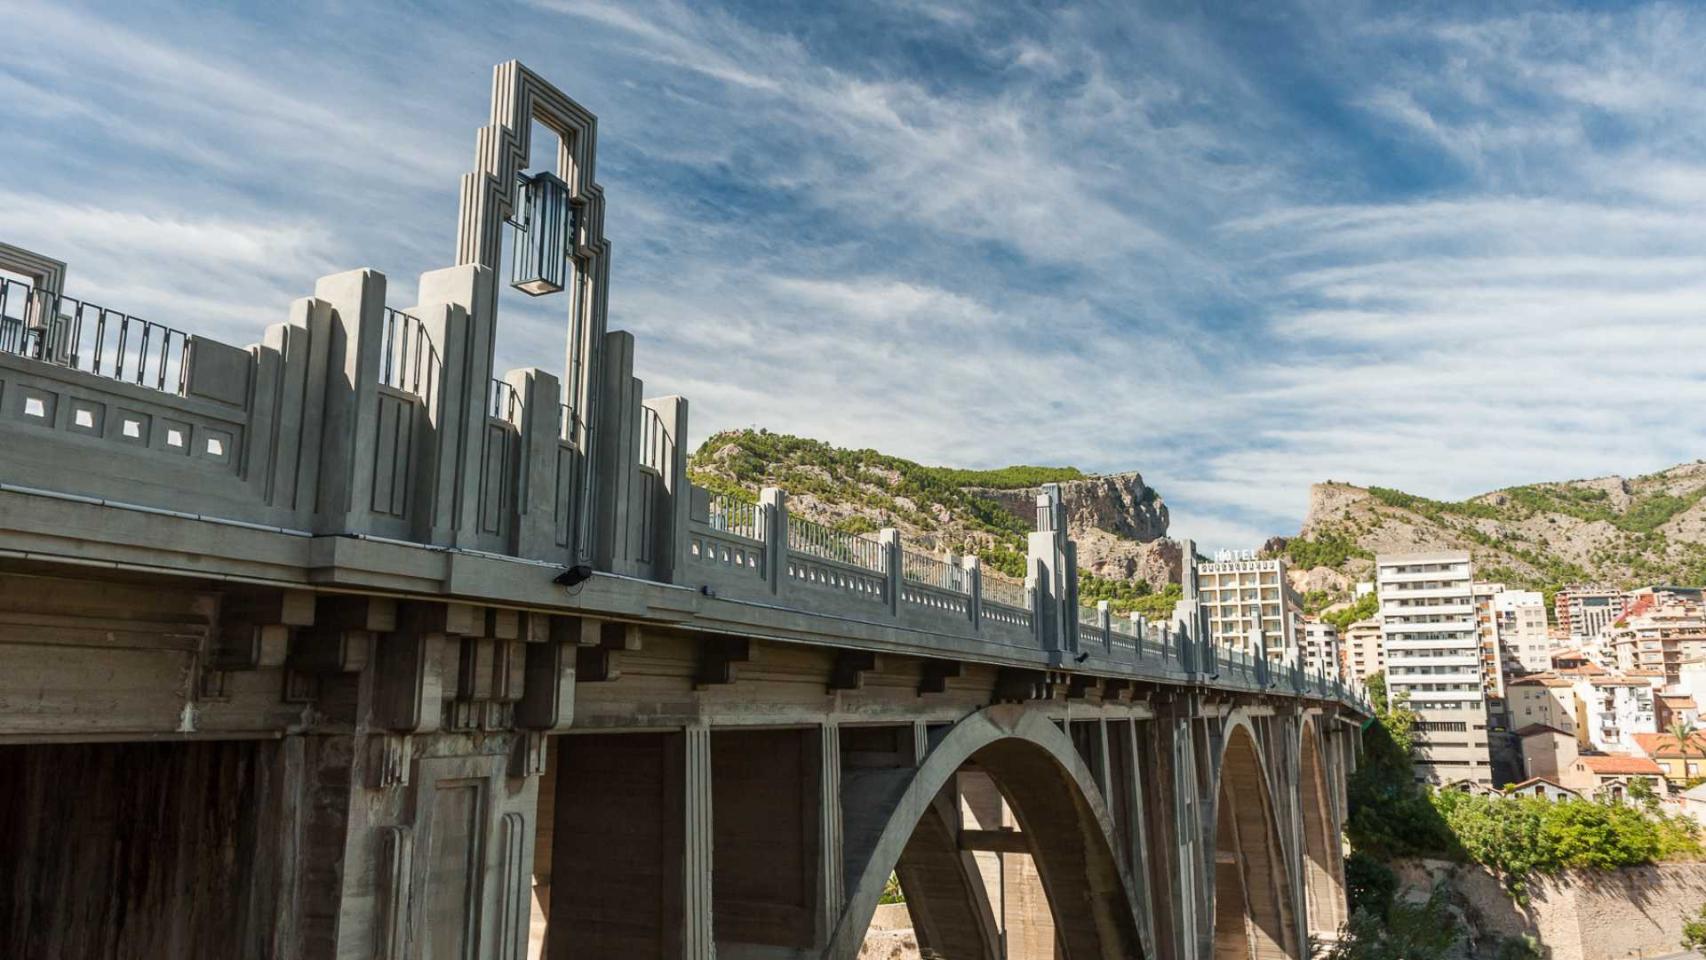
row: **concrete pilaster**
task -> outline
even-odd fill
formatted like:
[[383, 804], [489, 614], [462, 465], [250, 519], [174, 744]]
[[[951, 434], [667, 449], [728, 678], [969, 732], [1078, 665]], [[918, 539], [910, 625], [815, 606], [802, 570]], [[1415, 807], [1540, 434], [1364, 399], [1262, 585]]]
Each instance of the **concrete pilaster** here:
[[439, 401], [443, 409], [438, 460], [440, 516], [434, 519], [435, 542], [445, 545], [473, 545], [478, 533], [481, 466], [489, 385], [492, 374], [492, 342], [495, 323], [495, 283], [489, 269], [473, 264], [422, 273], [418, 300], [424, 304], [453, 304], [458, 308], [440, 320], [422, 316], [441, 356], [445, 386]]
[[677, 582], [687, 560], [687, 536], [691, 498], [687, 466], [688, 400], [679, 396], [669, 396], [648, 401], [646, 405], [656, 411], [668, 434], [668, 452], [663, 468], [663, 483], [667, 496], [668, 509], [656, 522], [658, 542], [654, 547], [654, 578], [667, 582]]
[[788, 552], [788, 520], [787, 497], [784, 491], [775, 487], [764, 487], [760, 493], [759, 517], [760, 537], [765, 542], [765, 578], [773, 595], [780, 592], [782, 583], [787, 576]]
[[818, 878], [817, 943], [827, 945], [845, 905], [844, 853], [841, 780], [842, 773], [840, 731], [839, 724], [827, 722], [820, 725], [818, 801]]
[[327, 360], [329, 374], [325, 387], [325, 406], [318, 505], [319, 528], [328, 533], [366, 532], [371, 524], [373, 472], [367, 468], [375, 440], [386, 283], [384, 275], [366, 268], [322, 278], [316, 285], [316, 298], [331, 306]]
[[902, 545], [899, 530], [892, 528], [883, 528], [879, 533], [879, 543], [883, 546], [886, 569], [885, 598], [890, 616], [898, 616], [900, 601], [900, 591], [903, 573], [902, 564]]
[[557, 544], [555, 508], [558, 478], [559, 427], [558, 406], [561, 387], [557, 377], [536, 368], [509, 371], [505, 380], [521, 400], [522, 408], [519, 430], [521, 446], [517, 475], [516, 508], [512, 539], [516, 554], [529, 559], [563, 561], [568, 558]]
[[682, 920], [682, 955], [685, 960], [714, 960], [716, 952], [713, 928], [713, 896], [712, 875], [713, 839], [710, 729], [703, 724], [685, 728], [683, 791], [684, 826]]

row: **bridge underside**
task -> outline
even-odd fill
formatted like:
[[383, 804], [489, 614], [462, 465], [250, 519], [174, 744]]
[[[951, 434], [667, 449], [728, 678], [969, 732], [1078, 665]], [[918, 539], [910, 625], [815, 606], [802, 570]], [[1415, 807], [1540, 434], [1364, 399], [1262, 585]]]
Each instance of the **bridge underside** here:
[[[1299, 955], [1307, 916], [1343, 895], [1325, 837], [1336, 837], [1351, 736], [1330, 705], [1196, 691], [1170, 684], [1072, 683], [1047, 672], [699, 633], [603, 619], [342, 593], [298, 592], [7, 561], [0, 596], [0, 955], [118, 957], [853, 957], [890, 876], [897, 876], [922, 945], [955, 957], [1208, 957]], [[258, 645], [244, 660], [234, 639]]]

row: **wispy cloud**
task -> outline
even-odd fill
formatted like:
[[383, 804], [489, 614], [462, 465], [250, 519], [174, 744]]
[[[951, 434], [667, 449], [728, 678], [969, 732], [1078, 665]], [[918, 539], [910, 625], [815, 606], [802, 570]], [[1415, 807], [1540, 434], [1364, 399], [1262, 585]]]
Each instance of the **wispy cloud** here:
[[[748, 423], [950, 463], [1072, 462], [1091, 469], [1142, 469], [1171, 501], [1177, 528], [1215, 548], [1295, 530], [1311, 480], [1378, 482], [1448, 497], [1519, 481], [1649, 468], [1696, 456], [1706, 385], [1693, 359], [1706, 347], [1706, 96], [1706, 15], [1688, 6], [1403, 13], [1346, 3], [1240, 4], [1206, 14], [1093, 3], [1047, 10], [906, 0], [777, 12], [732, 4], [538, 0], [480, 17], [416, 6], [232, 10], [16, 4], [7, 15], [33, 41], [0, 49], [7, 178], [0, 186], [3, 237], [71, 260], [73, 289], [246, 343], [322, 273], [364, 265], [387, 270], [400, 306], [418, 274], [449, 259], [456, 177], [468, 161], [492, 63], [519, 56], [600, 114], [600, 167], [615, 244], [612, 323], [636, 331], [647, 390], [691, 396], [695, 436]], [[499, 363], [561, 367], [564, 305], [505, 297]]]

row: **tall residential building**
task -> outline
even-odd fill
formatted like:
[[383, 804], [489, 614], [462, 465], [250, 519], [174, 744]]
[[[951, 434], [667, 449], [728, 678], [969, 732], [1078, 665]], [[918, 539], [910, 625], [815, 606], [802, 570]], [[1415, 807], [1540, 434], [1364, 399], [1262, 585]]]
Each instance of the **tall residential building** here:
[[1292, 661], [1299, 659], [1298, 628], [1301, 622], [1301, 600], [1287, 581], [1285, 560], [1276, 558], [1268, 560], [1247, 559], [1201, 563], [1197, 566], [1197, 583], [1202, 606], [1206, 613], [1209, 636], [1222, 647], [1250, 651], [1252, 633], [1259, 627], [1270, 659]]
[[1472, 582], [1471, 591], [1475, 612], [1475, 620], [1480, 666], [1487, 695], [1490, 701], [1498, 701], [1497, 712], [1501, 712], [1504, 693], [1503, 657], [1492, 602], [1493, 598], [1505, 590], [1501, 583]]
[[1665, 682], [1673, 685], [1680, 684], [1683, 663], [1706, 657], [1706, 610], [1699, 601], [1667, 592], [1656, 593], [1648, 592], [1637, 595], [1621, 617], [1601, 632], [1602, 643], [1609, 649], [1616, 665], [1625, 672], [1644, 669], [1662, 673]]
[[1332, 677], [1341, 677], [1343, 673], [1340, 643], [1337, 630], [1333, 624], [1311, 617], [1305, 617], [1302, 639], [1301, 660], [1305, 668], [1312, 672], [1320, 672]]
[[1476, 620], [1471, 560], [1466, 551], [1380, 555], [1376, 560], [1376, 578], [1388, 689], [1394, 697], [1405, 696], [1418, 717], [1414, 770], [1417, 781], [1440, 784], [1467, 780], [1489, 786], [1493, 785], [1488, 733], [1488, 707]]
[[1385, 671], [1385, 663], [1380, 626], [1378, 616], [1350, 623], [1340, 637], [1345, 654], [1346, 666], [1349, 678], [1365, 683], [1371, 675]]
[[1550, 655], [1553, 648], [1548, 629], [1544, 597], [1539, 591], [1505, 590], [1491, 597], [1491, 612], [1505, 669], [1507, 685], [1511, 675], [1543, 672], [1551, 668]]
[[1608, 625], [1623, 614], [1626, 603], [1625, 595], [1620, 591], [1607, 587], [1585, 586], [1570, 586], [1558, 591], [1554, 599], [1554, 608], [1557, 625], [1568, 634], [1568, 643], [1579, 648], [1592, 640]]

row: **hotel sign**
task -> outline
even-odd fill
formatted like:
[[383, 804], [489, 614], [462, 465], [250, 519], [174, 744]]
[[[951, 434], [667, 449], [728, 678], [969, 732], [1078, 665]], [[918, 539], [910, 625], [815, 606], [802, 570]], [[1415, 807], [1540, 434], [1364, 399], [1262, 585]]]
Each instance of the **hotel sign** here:
[[1257, 551], [1248, 549], [1240, 550], [1219, 549], [1215, 552], [1214, 559], [1218, 563], [1253, 561], [1257, 560]]

